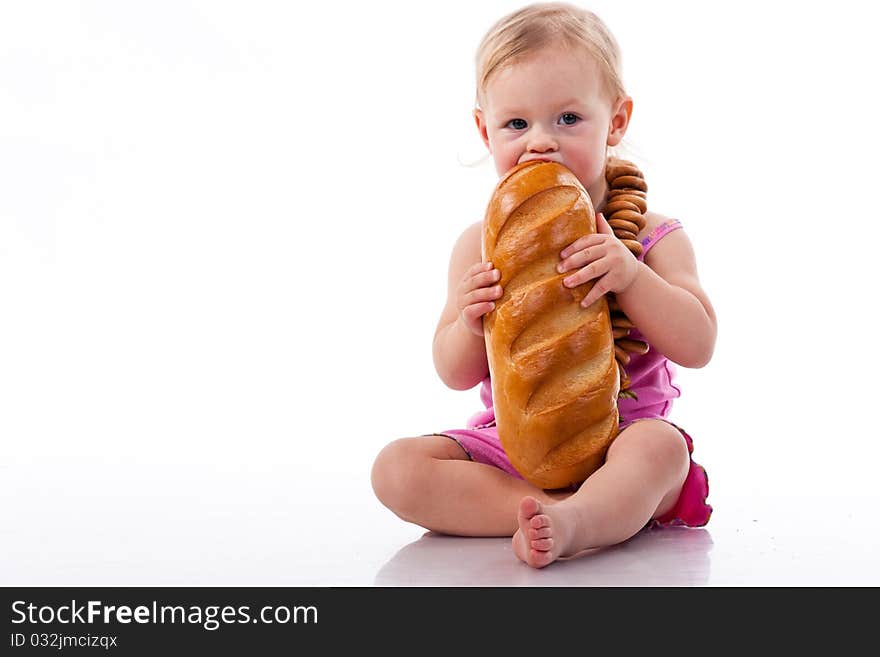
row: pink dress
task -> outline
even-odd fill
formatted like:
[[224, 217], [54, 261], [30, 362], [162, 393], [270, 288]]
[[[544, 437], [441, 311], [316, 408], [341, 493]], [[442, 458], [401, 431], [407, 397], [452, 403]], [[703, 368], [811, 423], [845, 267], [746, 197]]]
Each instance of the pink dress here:
[[[646, 354], [632, 354], [626, 369], [631, 381], [629, 390], [636, 394], [637, 399], [623, 398], [617, 403], [621, 418], [619, 432], [641, 419], [661, 419], [668, 422], [682, 433], [691, 454], [693, 450], [693, 440], [684, 430], [668, 420], [673, 399], [679, 397], [681, 392], [674, 382], [675, 366], [664, 356], [652, 348]], [[470, 418], [465, 429], [452, 429], [435, 434], [452, 438], [463, 448], [471, 460], [492, 465], [517, 478], [522, 478], [511, 464], [499, 441], [496, 427], [490, 379], [486, 377], [481, 384], [480, 396], [485, 409]], [[678, 501], [670, 512], [649, 524], [663, 526], [671, 525], [704, 526], [708, 521], [713, 509], [705, 502], [708, 495], [708, 480], [705, 470], [691, 459], [690, 469]], [[668, 233], [681, 227], [679, 220], [669, 220], [659, 225], [642, 241], [643, 253], [639, 258], [642, 262], [649, 250]], [[644, 340], [643, 336], [635, 328], [631, 333], [631, 338]]]

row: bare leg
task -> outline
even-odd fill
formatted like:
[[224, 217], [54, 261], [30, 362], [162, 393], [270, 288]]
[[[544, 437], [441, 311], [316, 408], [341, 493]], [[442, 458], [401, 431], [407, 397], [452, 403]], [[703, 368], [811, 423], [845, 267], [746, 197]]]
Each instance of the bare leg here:
[[547, 503], [562, 499], [569, 494], [555, 495], [535, 487], [523, 480], [515, 478], [495, 467], [470, 461], [462, 448], [452, 439], [442, 436], [423, 436], [397, 440], [385, 447], [376, 458], [371, 477], [374, 490], [381, 502], [401, 518], [436, 532], [467, 536], [512, 536], [518, 528], [517, 507], [525, 495]]
[[609, 449], [605, 464], [585, 481], [575, 494], [557, 503], [548, 503], [535, 496], [526, 496], [520, 501], [517, 518], [519, 528], [513, 538], [513, 549], [519, 558], [534, 567], [543, 567], [560, 557], [572, 555], [584, 550], [616, 544], [626, 540], [642, 529], [651, 518], [660, 516], [669, 511], [676, 503], [689, 468], [689, 456], [685, 440], [674, 426], [660, 420], [643, 420], [630, 425], [615, 440]]

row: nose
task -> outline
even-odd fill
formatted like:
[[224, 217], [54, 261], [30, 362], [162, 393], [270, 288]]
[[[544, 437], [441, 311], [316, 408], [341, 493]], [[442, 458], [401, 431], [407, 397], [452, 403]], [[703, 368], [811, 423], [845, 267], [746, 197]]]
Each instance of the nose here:
[[558, 144], [551, 134], [545, 129], [539, 126], [535, 126], [530, 132], [527, 144], [527, 148], [530, 153], [536, 153], [541, 154], [558, 150]]

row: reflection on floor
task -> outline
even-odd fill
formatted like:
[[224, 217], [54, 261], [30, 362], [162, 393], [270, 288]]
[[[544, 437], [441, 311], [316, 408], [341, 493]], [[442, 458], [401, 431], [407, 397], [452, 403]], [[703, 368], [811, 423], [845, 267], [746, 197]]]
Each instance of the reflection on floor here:
[[710, 553], [714, 544], [707, 529], [667, 528], [660, 530], [644, 530], [624, 544], [601, 550], [592, 551], [560, 561], [538, 571], [516, 560], [508, 538], [464, 538], [441, 535], [430, 532], [400, 549], [377, 573], [374, 584], [378, 586], [693, 586], [707, 585], [710, 569]]

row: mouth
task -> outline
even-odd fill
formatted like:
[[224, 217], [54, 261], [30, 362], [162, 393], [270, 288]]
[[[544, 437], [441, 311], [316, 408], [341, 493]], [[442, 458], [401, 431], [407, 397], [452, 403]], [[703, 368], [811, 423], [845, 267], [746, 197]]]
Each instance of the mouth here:
[[533, 161], [554, 162], [562, 164], [561, 159], [555, 158], [548, 156], [538, 156], [534, 157], [529, 157], [519, 162], [522, 163]]

